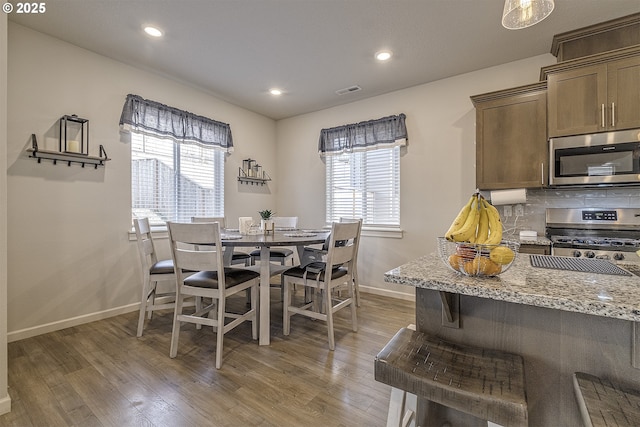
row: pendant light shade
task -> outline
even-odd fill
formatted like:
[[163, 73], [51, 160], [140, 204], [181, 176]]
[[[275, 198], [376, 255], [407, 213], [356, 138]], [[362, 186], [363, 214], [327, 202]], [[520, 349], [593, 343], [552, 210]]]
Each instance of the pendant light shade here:
[[505, 0], [502, 20], [502, 24], [505, 28], [514, 30], [526, 28], [535, 24], [541, 21], [551, 14], [555, 7], [554, 0]]

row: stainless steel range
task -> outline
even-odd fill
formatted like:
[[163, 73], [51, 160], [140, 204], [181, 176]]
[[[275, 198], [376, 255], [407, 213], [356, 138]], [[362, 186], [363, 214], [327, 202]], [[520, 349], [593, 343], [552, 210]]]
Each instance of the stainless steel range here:
[[637, 252], [640, 251], [640, 208], [548, 208], [546, 212], [546, 235], [552, 242], [552, 255], [603, 259], [622, 264], [636, 264], [640, 269], [640, 257]]

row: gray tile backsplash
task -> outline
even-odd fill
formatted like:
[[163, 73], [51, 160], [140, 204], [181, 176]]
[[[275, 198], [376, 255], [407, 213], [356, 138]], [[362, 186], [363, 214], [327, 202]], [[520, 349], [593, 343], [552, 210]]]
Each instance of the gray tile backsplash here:
[[559, 208], [568, 207], [572, 208], [589, 207], [616, 208], [624, 208], [629, 207], [640, 208], [640, 187], [615, 187], [617, 188], [553, 189], [527, 189], [527, 200], [524, 206], [524, 216], [516, 217], [514, 208], [512, 217], [504, 217], [504, 206], [497, 206], [504, 224], [506, 234], [517, 236], [521, 230], [536, 230], [540, 236], [544, 236], [545, 226], [545, 209], [550, 208]]

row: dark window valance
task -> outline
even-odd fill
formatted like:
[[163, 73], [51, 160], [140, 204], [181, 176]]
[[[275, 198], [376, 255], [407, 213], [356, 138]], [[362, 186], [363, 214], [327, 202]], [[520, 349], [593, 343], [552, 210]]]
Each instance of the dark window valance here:
[[165, 105], [155, 101], [147, 100], [137, 95], [128, 94], [124, 105], [120, 120], [120, 126], [124, 128], [128, 126], [132, 129], [155, 136], [166, 136], [182, 141], [191, 141], [219, 147], [230, 153], [233, 149], [233, 144], [230, 126], [224, 123]]
[[344, 152], [363, 151], [384, 147], [391, 147], [399, 145], [406, 145], [407, 133], [405, 122], [406, 117], [405, 114], [399, 114], [378, 119], [321, 130], [318, 149], [321, 155], [339, 154]]

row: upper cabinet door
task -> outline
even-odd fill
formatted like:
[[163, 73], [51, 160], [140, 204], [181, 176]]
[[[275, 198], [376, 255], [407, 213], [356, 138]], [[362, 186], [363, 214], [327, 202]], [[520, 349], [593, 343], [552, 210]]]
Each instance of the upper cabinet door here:
[[548, 133], [550, 137], [585, 134], [640, 127], [640, 55], [626, 58], [549, 73], [548, 76]]
[[547, 164], [548, 150], [546, 132], [546, 84], [536, 84], [472, 97], [476, 110], [476, 185], [479, 189], [486, 190], [517, 188], [543, 188], [547, 182]]
[[608, 66], [607, 82], [608, 92], [608, 106], [609, 112], [610, 128], [616, 130], [640, 128], [640, 56], [612, 62]]
[[552, 137], [600, 132], [606, 129], [607, 77], [607, 67], [604, 63], [552, 74], [548, 75], [548, 136]]

